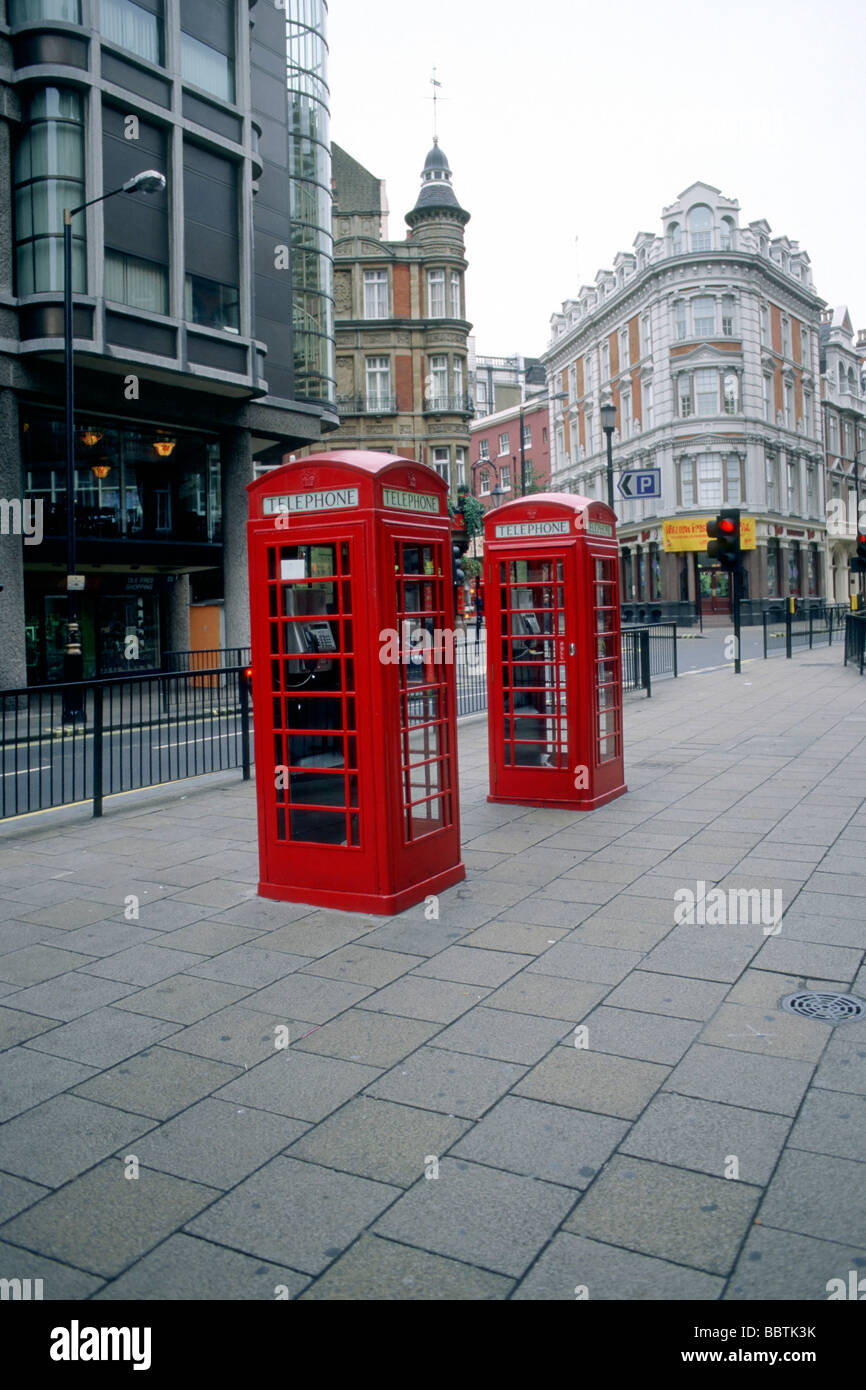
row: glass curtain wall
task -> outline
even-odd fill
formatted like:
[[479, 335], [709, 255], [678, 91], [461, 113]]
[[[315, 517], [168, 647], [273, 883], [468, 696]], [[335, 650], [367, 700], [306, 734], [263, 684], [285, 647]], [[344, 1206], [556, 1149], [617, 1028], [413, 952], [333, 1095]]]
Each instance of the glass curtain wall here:
[[335, 396], [333, 260], [333, 242], [331, 212], [331, 168], [327, 71], [328, 48], [326, 39], [327, 7], [325, 0], [287, 0], [287, 51], [290, 131], [289, 135], [295, 390], [299, 398], [333, 403]]

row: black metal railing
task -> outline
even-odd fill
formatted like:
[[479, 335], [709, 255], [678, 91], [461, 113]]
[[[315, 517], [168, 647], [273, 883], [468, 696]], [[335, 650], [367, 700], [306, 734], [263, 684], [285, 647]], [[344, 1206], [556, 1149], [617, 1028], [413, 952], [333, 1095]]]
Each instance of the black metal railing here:
[[[100, 816], [105, 796], [237, 767], [248, 780], [251, 766], [251, 708], [244, 666], [223, 666], [186, 672], [164, 673], [78, 683], [74, 686], [52, 685], [0, 692], [0, 818], [92, 800], [94, 816]], [[64, 695], [74, 692], [84, 715], [80, 721], [63, 725]]]
[[482, 630], [476, 645], [474, 631], [469, 627], [464, 638], [458, 631], [455, 642], [455, 665], [457, 708], [458, 717], [487, 710], [488, 696], [486, 654], [486, 633]]
[[775, 617], [766, 612], [762, 615], [763, 649], [764, 659], [772, 653], [784, 651], [787, 658], [791, 658], [795, 649], [811, 649], [817, 645], [830, 645], [841, 640], [845, 633], [845, 625], [849, 610], [845, 604], [833, 604], [809, 609], [805, 612], [793, 613], [788, 609], [780, 617]]
[[846, 615], [844, 627], [845, 633], [844, 663], [847, 667], [850, 663], [859, 669], [859, 674], [863, 676], [866, 663], [866, 613], [853, 613], [849, 611]]
[[652, 692], [652, 676], [668, 675], [678, 677], [677, 650], [677, 623], [669, 622], [621, 628], [623, 685], [624, 691], [644, 689], [649, 697]]
[[339, 415], [378, 415], [395, 414], [398, 410], [397, 396], [393, 394], [369, 394], [352, 396], [338, 396], [336, 403]]
[[162, 655], [162, 670], [169, 673], [200, 672], [206, 669], [249, 666], [251, 658], [251, 650], [249, 646], [213, 649], [165, 651]]
[[462, 394], [439, 394], [423, 398], [423, 413], [461, 413], [473, 416], [475, 407], [472, 395]]

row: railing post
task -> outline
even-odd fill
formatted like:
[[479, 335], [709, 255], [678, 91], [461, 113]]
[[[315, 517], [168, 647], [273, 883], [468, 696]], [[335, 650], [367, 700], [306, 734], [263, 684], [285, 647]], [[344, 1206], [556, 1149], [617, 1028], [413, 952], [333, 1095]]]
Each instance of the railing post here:
[[673, 633], [673, 674], [675, 678], [678, 676], [678, 662], [677, 639], [677, 625], [675, 621], [672, 625]]
[[763, 656], [766, 660], [768, 656], [768, 616], [766, 608], [762, 614], [763, 644]]
[[639, 633], [641, 666], [642, 670], [642, 683], [647, 693], [647, 698], [651, 697], [650, 647], [649, 628], [642, 628]]
[[103, 815], [103, 699], [104, 689], [101, 684], [96, 684], [93, 690], [93, 815], [95, 819]]
[[250, 747], [249, 738], [250, 734], [249, 719], [249, 692], [245, 672], [242, 667], [238, 671], [242, 750], [242, 779], [246, 781], [250, 780]]
[[809, 612], [809, 649], [812, 650], [813, 646], [813, 609], [810, 605]]
[[792, 609], [790, 599], [786, 609], [786, 658], [789, 659], [792, 657]]

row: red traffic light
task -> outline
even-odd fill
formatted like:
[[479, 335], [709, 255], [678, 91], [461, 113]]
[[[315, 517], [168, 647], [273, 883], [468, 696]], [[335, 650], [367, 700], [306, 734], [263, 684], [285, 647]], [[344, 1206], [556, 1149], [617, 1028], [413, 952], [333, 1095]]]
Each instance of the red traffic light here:
[[721, 518], [718, 523], [718, 531], [728, 534], [736, 533], [737, 528], [736, 522], [728, 518]]

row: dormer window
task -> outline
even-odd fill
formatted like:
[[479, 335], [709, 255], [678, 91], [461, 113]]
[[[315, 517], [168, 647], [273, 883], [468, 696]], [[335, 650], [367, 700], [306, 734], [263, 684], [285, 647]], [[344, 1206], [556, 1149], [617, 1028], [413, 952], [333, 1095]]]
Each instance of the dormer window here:
[[691, 209], [688, 216], [688, 224], [690, 239], [690, 248], [692, 252], [710, 250], [712, 245], [713, 216], [710, 208], [704, 205], [699, 205]]

